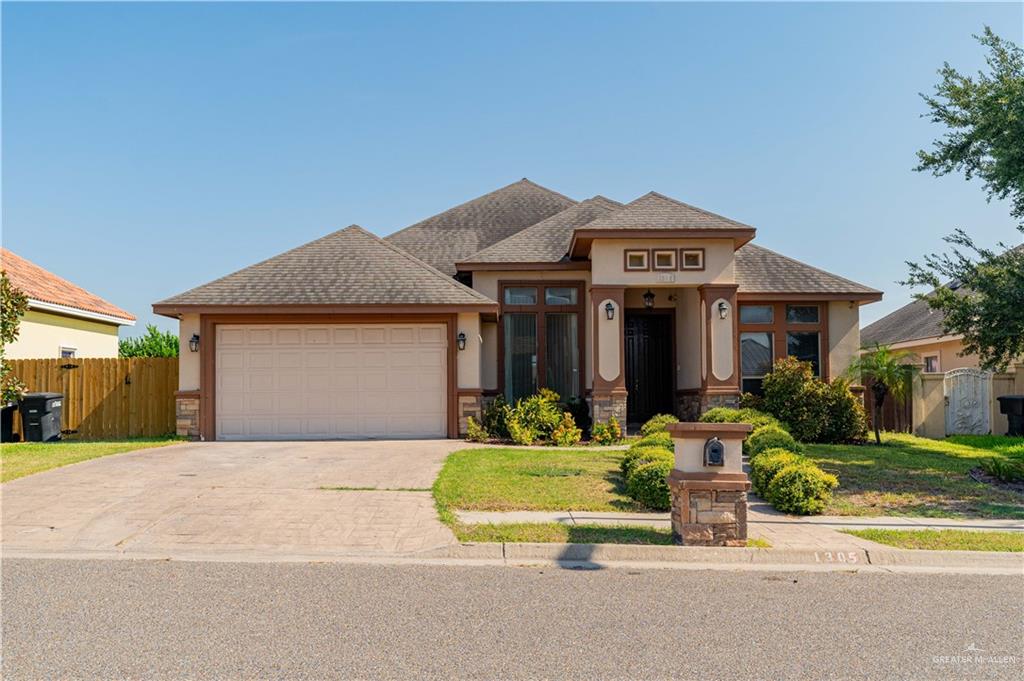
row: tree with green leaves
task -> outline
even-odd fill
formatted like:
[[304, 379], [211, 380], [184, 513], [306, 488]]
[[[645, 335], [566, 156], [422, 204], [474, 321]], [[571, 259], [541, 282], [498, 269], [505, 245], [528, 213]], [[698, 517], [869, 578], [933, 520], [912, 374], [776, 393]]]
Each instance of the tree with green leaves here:
[[[975, 76], [961, 74], [947, 63], [939, 72], [942, 79], [932, 96], [921, 94], [930, 109], [931, 121], [947, 126], [948, 132], [928, 151], [919, 151], [917, 171], [930, 171], [937, 176], [962, 171], [966, 179], [981, 178], [989, 198], [1010, 199], [1012, 216], [1023, 222], [1017, 228], [1024, 234], [1024, 49], [997, 36], [986, 26], [983, 36], [975, 36], [989, 51], [986, 61], [990, 72], [980, 72]], [[931, 292], [914, 295], [943, 315], [943, 333], [962, 336], [965, 354], [978, 354], [982, 369], [1004, 371], [1010, 362], [1024, 354], [1024, 247], [1012, 248], [1000, 242], [1000, 251], [980, 247], [966, 231], [958, 229], [944, 240], [953, 246], [952, 254], [927, 254], [921, 264], [908, 261], [909, 275], [903, 285], [931, 287]]]
[[169, 331], [161, 331], [154, 325], [147, 325], [145, 335], [138, 337], [122, 339], [119, 343], [119, 357], [179, 357], [179, 339], [177, 334]]
[[919, 372], [918, 368], [908, 362], [916, 356], [911, 351], [895, 351], [887, 346], [877, 345], [852, 360], [844, 375], [851, 380], [869, 383], [873, 398], [873, 426], [876, 443], [881, 445], [880, 430], [882, 407], [887, 397], [891, 395], [894, 400], [904, 400], [909, 394], [910, 378]]
[[5, 405], [19, 400], [25, 388], [24, 384], [15, 376], [6, 360], [6, 347], [18, 338], [21, 318], [27, 310], [28, 305], [27, 296], [11, 282], [5, 271], [0, 270], [0, 303], [3, 307], [0, 311], [0, 403]]

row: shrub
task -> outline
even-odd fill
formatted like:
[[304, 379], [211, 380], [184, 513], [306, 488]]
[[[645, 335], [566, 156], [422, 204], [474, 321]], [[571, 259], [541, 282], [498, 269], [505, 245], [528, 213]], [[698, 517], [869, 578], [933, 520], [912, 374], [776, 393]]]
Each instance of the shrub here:
[[661, 459], [641, 464], [632, 469], [627, 479], [626, 489], [628, 495], [641, 504], [653, 510], [668, 510], [671, 505], [667, 478], [673, 466], [670, 460]]
[[467, 429], [466, 440], [472, 442], [486, 442], [489, 438], [488, 432], [471, 416], [467, 418], [467, 422], [466, 431]]
[[807, 461], [807, 459], [797, 454], [782, 448], [772, 448], [763, 451], [750, 462], [750, 478], [753, 489], [757, 494], [764, 496], [771, 481], [782, 469], [790, 465]]
[[775, 363], [771, 372], [765, 377], [763, 385], [764, 391], [763, 404], [766, 411], [785, 423], [792, 434], [797, 440], [809, 442], [843, 442], [861, 437], [866, 429], [866, 421], [860, 401], [849, 389], [849, 383], [840, 379], [827, 383], [815, 377], [810, 363], [797, 361], [793, 358], [786, 358]]
[[558, 403], [560, 399], [560, 395], [556, 392], [550, 389], [546, 388], [540, 388], [536, 396], [545, 401], [554, 403]]
[[656, 446], [665, 448], [671, 451], [674, 450], [674, 444], [670, 435], [666, 432], [658, 432], [642, 438], [631, 445], [631, 448], [646, 447]]
[[503, 396], [499, 395], [485, 405], [483, 412], [481, 426], [494, 437], [501, 439], [506, 439], [510, 437], [506, 422], [509, 408]]
[[572, 415], [568, 412], [563, 412], [562, 419], [552, 433], [551, 438], [555, 445], [566, 447], [570, 447], [579, 443], [582, 437], [582, 433], [581, 429], [577, 427]]
[[590, 414], [590, 410], [586, 400], [581, 397], [573, 397], [563, 404], [563, 411], [568, 411], [572, 416], [577, 427], [580, 428], [584, 436], [589, 435], [592, 422]]
[[755, 429], [765, 425], [774, 425], [785, 429], [782, 423], [777, 419], [769, 414], [750, 408], [742, 408], [738, 409], [723, 407], [717, 407], [709, 410], [702, 415], [699, 420], [706, 423], [750, 423]]
[[1024, 461], [995, 458], [989, 458], [981, 461], [980, 466], [984, 472], [998, 479], [1003, 482], [1011, 483], [1024, 481]]
[[640, 430], [641, 436], [646, 436], [665, 431], [668, 424], [680, 422], [676, 416], [669, 414], [657, 414], [644, 423]]
[[519, 419], [521, 418], [514, 413], [510, 413], [506, 419], [506, 425], [508, 429], [509, 436], [514, 443], [520, 445], [532, 445], [538, 438], [538, 434], [536, 430]]
[[628, 479], [631, 472], [641, 465], [655, 461], [667, 461], [670, 465], [670, 469], [674, 462], [674, 455], [672, 451], [663, 447], [654, 446], [640, 447], [633, 446], [627, 451], [620, 463], [620, 469], [624, 479]]
[[805, 462], [788, 465], [780, 470], [768, 485], [766, 495], [767, 500], [779, 511], [804, 515], [819, 514], [824, 510], [831, 497], [831, 492], [838, 484], [838, 479], [833, 475], [827, 473], [811, 463]]
[[778, 426], [766, 425], [755, 429], [746, 439], [744, 443], [744, 449], [752, 460], [764, 451], [773, 448], [781, 448], [798, 453], [803, 449], [790, 434]]
[[621, 427], [616, 419], [613, 415], [605, 423], [599, 422], [595, 423], [592, 427], [592, 439], [596, 444], [603, 445], [609, 445], [614, 444], [620, 441], [622, 437]]
[[146, 325], [146, 334], [142, 336], [125, 338], [119, 341], [119, 357], [125, 358], [140, 357], [179, 357], [179, 338], [176, 332], [159, 330], [155, 325]]

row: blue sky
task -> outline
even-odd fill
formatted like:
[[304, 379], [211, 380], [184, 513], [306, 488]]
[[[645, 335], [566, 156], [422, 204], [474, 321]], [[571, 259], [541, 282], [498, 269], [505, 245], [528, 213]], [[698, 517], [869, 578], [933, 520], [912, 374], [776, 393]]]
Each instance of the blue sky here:
[[918, 92], [931, 90], [944, 59], [964, 71], [983, 67], [983, 52], [970, 36], [986, 24], [1020, 44], [1024, 16], [1021, 4], [185, 4], [2, 5], [3, 245], [135, 313], [141, 320], [173, 329], [172, 321], [151, 315], [151, 303], [354, 222], [383, 235], [524, 176], [578, 199], [600, 193], [625, 202], [653, 189], [758, 227], [757, 243], [886, 291], [885, 301], [862, 308], [867, 322], [909, 301], [910, 291], [895, 284], [907, 271], [902, 261], [942, 248], [940, 237], [961, 226], [987, 244], [1018, 240], [1006, 203], [987, 203], [980, 184], [912, 172], [916, 152], [942, 132], [925, 118]]

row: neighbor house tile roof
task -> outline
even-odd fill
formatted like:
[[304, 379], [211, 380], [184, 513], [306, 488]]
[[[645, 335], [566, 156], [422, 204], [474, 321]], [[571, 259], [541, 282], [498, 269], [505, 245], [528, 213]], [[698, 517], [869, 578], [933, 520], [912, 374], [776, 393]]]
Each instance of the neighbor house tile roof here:
[[222, 305], [388, 305], [392, 304], [439, 305], [490, 305], [495, 303], [482, 294], [465, 286], [401, 249], [355, 225], [353, 225], [274, 257], [160, 302], [155, 306]]
[[867, 326], [861, 330], [861, 346], [866, 346], [878, 344], [883, 345], [939, 337], [945, 335], [942, 326], [944, 315], [941, 311], [931, 310], [925, 300], [915, 300]]
[[881, 296], [881, 292], [850, 280], [824, 271], [754, 244], [747, 244], [735, 251], [735, 279], [740, 293], [849, 294], [859, 296]]
[[565, 258], [575, 229], [582, 227], [622, 207], [620, 203], [599, 195], [573, 206], [519, 232], [477, 253], [463, 261], [467, 263], [500, 263], [511, 262], [538, 263], [559, 262]]
[[387, 240], [449, 275], [456, 274], [455, 264], [492, 245], [577, 203], [573, 199], [536, 184], [524, 179], [455, 207], [388, 236]]
[[11, 282], [31, 300], [63, 306], [87, 312], [110, 316], [130, 322], [136, 320], [135, 316], [103, 299], [23, 258], [5, 248], [0, 248], [0, 266], [7, 274]]
[[620, 209], [594, 221], [586, 226], [588, 230], [734, 230], [738, 229], [753, 230], [750, 226], [676, 200], [655, 192], [651, 192], [631, 202]]

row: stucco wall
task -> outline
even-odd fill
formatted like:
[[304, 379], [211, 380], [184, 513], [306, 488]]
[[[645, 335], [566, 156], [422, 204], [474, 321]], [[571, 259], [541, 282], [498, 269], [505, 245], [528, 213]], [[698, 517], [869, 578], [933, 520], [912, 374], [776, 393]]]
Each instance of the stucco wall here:
[[[598, 239], [593, 242], [591, 253], [593, 283], [597, 285], [656, 286], [670, 287], [696, 285], [707, 283], [734, 283], [734, 249], [732, 239], [673, 239], [669, 240], [655, 239]], [[677, 249], [682, 248], [705, 248], [705, 269], [696, 271], [679, 270], [672, 272], [648, 271], [644, 272], [624, 271], [624, 251], [638, 249]]]
[[701, 347], [703, 340], [700, 317], [700, 292], [695, 288], [686, 288], [677, 290], [676, 315], [677, 359], [678, 368], [677, 377], [677, 389], [699, 388], [701, 384]]
[[480, 315], [476, 313], [460, 313], [458, 317], [456, 335], [463, 332], [466, 336], [466, 346], [464, 350], [457, 351], [457, 387], [463, 389], [477, 389], [481, 387], [481, 355], [482, 341], [480, 325]]
[[179, 390], [198, 390], [200, 386], [200, 353], [192, 353], [189, 348], [189, 340], [193, 334], [199, 334], [199, 314], [184, 314], [179, 321]]
[[76, 348], [75, 357], [118, 357], [118, 329], [117, 325], [64, 316], [30, 309], [21, 320], [19, 339], [5, 348], [5, 355], [11, 359], [59, 358], [61, 347]]
[[943, 373], [958, 368], [979, 368], [979, 361], [977, 355], [971, 354], [963, 356], [959, 354], [963, 348], [961, 340], [949, 340], [941, 342], [932, 343], [903, 348], [914, 353], [918, 356], [918, 361], [923, 362], [924, 357], [930, 355], [938, 355], [940, 359], [939, 373]]
[[859, 307], [856, 303], [851, 303], [847, 301], [836, 301], [828, 303], [828, 340], [829, 344], [828, 353], [830, 378], [841, 377], [860, 348]]

